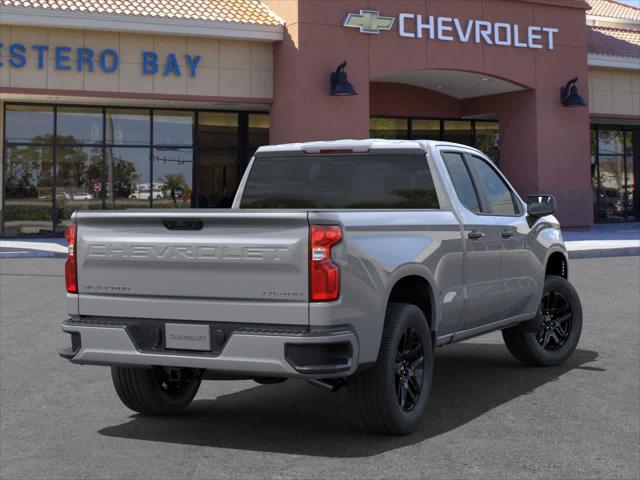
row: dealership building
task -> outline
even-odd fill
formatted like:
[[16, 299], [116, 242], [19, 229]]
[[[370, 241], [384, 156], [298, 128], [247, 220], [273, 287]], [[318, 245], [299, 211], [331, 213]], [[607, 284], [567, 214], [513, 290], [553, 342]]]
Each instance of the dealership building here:
[[[607, 0], [43, 0], [0, 0], [0, 143], [2, 147], [0, 237], [59, 234], [75, 209], [138, 208], [227, 208], [254, 150], [263, 144], [348, 138], [431, 139], [458, 142], [480, 148], [503, 170], [522, 196], [548, 192], [558, 198], [559, 217], [565, 226], [586, 227], [596, 222], [640, 221], [640, 200], [634, 179], [640, 176], [640, 9]], [[343, 74], [331, 75], [346, 60]]]

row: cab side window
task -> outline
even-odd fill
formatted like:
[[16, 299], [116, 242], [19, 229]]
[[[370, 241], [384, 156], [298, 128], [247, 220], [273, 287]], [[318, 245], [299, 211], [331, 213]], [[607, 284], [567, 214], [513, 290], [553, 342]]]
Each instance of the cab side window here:
[[476, 184], [483, 201], [483, 212], [498, 215], [515, 215], [519, 214], [519, 210], [514, 200], [514, 196], [505, 182], [487, 162], [480, 158], [475, 156], [468, 156], [469, 167], [472, 171], [476, 181]]
[[442, 157], [451, 180], [454, 186], [457, 195], [461, 203], [469, 210], [475, 213], [480, 213], [480, 204], [469, 172], [461, 154], [452, 152], [443, 152]]

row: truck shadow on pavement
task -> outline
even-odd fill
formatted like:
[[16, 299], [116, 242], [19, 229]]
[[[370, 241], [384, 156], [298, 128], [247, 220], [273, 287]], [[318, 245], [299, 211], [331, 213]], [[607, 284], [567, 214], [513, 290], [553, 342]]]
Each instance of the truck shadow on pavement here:
[[195, 400], [187, 411], [178, 416], [165, 418], [134, 415], [126, 423], [101, 429], [99, 433], [104, 436], [181, 444], [264, 452], [347, 458], [367, 457], [424, 441], [455, 429], [501, 405], [527, 394], [577, 368], [596, 374], [602, 370], [584, 365], [598, 358], [597, 352], [578, 349], [564, 365], [548, 368], [535, 368], [523, 367], [512, 358], [503, 345], [467, 343], [450, 346], [436, 351], [433, 391], [426, 422], [412, 435], [403, 437], [381, 436], [360, 431], [351, 421], [346, 391], [331, 393], [301, 381], [288, 381], [282, 384], [258, 386], [209, 400]]

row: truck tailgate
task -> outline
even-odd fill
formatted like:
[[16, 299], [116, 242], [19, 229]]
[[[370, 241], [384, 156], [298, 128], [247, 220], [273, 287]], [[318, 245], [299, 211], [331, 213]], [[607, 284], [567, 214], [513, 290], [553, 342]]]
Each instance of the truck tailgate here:
[[79, 315], [206, 320], [251, 323], [308, 323], [308, 221], [306, 212], [261, 212], [164, 210], [160, 211], [83, 212], [77, 213], [79, 306]]

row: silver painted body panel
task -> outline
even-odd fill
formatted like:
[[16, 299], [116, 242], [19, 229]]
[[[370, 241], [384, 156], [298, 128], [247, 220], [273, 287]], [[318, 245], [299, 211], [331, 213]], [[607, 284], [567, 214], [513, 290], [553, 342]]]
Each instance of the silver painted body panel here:
[[[233, 374], [275, 377], [293, 377], [299, 375], [289, 364], [285, 358], [284, 345], [288, 343], [304, 344], [309, 343], [318, 344], [340, 342], [350, 342], [356, 359], [358, 352], [358, 345], [354, 333], [347, 330], [341, 330], [326, 335], [306, 336], [266, 335], [239, 333], [233, 335], [227, 343], [222, 353], [218, 356], [207, 357], [202, 355], [185, 353], [170, 355], [137, 351], [125, 328], [106, 326], [85, 326], [64, 324], [62, 330], [68, 333], [80, 333], [82, 340], [82, 347], [71, 361], [81, 364], [141, 366], [159, 366], [207, 369], [218, 372]], [[358, 366], [354, 362], [348, 372], [341, 372], [339, 376], [351, 375]], [[311, 378], [318, 377], [326, 378], [337, 375], [325, 374], [319, 375], [304, 375]]]
[[[354, 367], [377, 360], [387, 302], [393, 286], [405, 276], [418, 276], [427, 281], [432, 291], [432, 330], [438, 346], [533, 318], [541, 296], [547, 259], [555, 251], [567, 256], [557, 220], [550, 215], [529, 226], [525, 203], [517, 196], [523, 214], [514, 216], [477, 215], [465, 208], [458, 199], [439, 152], [443, 150], [464, 152], [487, 158], [477, 150], [457, 144], [426, 141], [348, 141], [263, 147], [257, 153], [295, 152], [313, 144], [313, 148], [334, 148], [365, 145], [391, 154], [396, 149], [423, 151], [432, 174], [440, 205], [440, 210], [242, 210], [238, 208], [254, 158], [248, 167], [231, 210], [187, 210], [98, 212], [79, 212], [73, 217], [78, 226], [79, 295], [66, 299], [70, 316], [100, 316], [155, 319], [171, 322], [206, 321], [307, 326], [321, 328], [348, 327], [354, 347]], [[184, 355], [141, 354], [119, 333], [107, 328], [64, 326], [82, 330], [83, 350], [71, 361], [113, 365], [119, 358], [135, 364], [186, 366], [238, 373], [245, 371], [291, 376], [299, 375], [287, 364], [282, 364], [283, 344], [278, 340], [231, 338], [220, 357], [203, 359], [201, 355], [187, 361]], [[343, 241], [332, 249], [333, 261], [341, 267], [341, 293], [338, 301], [323, 303], [308, 302], [308, 233], [310, 224], [337, 224], [343, 227]], [[162, 219], [202, 219], [202, 231], [170, 231], [163, 227]], [[469, 240], [468, 232], [480, 229], [485, 235], [481, 240]], [[508, 240], [500, 237], [505, 228], [515, 233]], [[85, 347], [84, 335], [90, 335], [93, 347]], [[291, 337], [289, 343], [301, 342], [301, 337]], [[235, 351], [242, 339], [242, 356]], [[118, 352], [107, 347], [113, 340]]]

